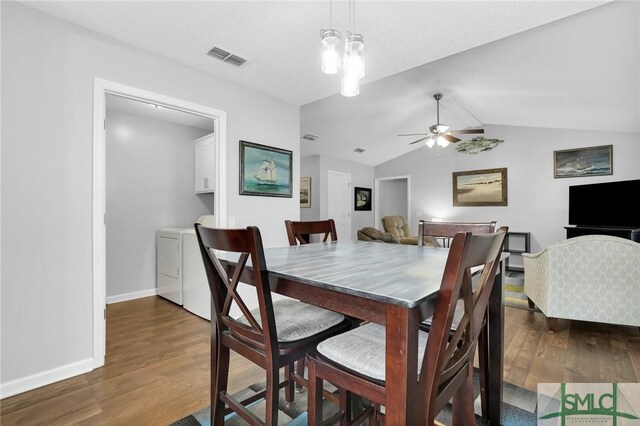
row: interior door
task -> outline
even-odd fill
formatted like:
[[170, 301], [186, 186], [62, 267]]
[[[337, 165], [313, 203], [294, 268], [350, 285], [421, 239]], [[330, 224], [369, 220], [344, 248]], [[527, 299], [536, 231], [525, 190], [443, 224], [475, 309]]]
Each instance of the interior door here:
[[327, 217], [335, 221], [337, 235], [339, 240], [348, 240], [352, 239], [351, 228], [351, 174], [332, 171], [328, 171], [327, 180], [328, 193], [327, 212]]

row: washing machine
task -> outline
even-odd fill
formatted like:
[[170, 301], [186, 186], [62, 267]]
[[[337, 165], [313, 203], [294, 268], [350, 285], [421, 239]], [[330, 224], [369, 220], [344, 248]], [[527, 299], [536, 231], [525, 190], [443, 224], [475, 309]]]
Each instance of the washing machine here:
[[[194, 228], [188, 228], [173, 228], [161, 229], [157, 231], [157, 294], [177, 304], [181, 305], [190, 312], [211, 321], [211, 296], [204, 266]], [[197, 222], [205, 226], [215, 226], [215, 221], [213, 215], [200, 216]]]

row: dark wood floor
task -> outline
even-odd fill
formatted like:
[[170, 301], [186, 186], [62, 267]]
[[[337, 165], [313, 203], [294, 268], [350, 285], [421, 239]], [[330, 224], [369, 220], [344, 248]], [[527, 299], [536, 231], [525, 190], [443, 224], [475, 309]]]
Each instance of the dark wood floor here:
[[[89, 373], [2, 400], [0, 404], [0, 425], [67, 425], [72, 424], [99, 425], [166, 425], [209, 404], [209, 322], [159, 297], [151, 297], [107, 306], [107, 350], [106, 365]], [[560, 330], [554, 334], [547, 333], [543, 315], [506, 307], [505, 344], [505, 380], [535, 391], [537, 382], [640, 382], [640, 333], [637, 328], [609, 326], [589, 323], [560, 321]], [[234, 356], [229, 391], [234, 392], [262, 379], [261, 370], [243, 359]]]

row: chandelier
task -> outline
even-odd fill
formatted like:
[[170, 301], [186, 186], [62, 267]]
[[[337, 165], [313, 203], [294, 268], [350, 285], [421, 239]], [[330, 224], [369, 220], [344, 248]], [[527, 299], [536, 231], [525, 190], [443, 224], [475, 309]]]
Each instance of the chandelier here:
[[[340, 52], [341, 33], [332, 28], [325, 30], [321, 30], [322, 50], [322, 72], [329, 74], [336, 74], [342, 71], [341, 84], [341, 95], [348, 97], [359, 95], [360, 79], [364, 77], [365, 73], [364, 68], [364, 41], [362, 35], [355, 33], [355, 0], [349, 0], [349, 22], [350, 28], [354, 31], [347, 31], [347, 36], [345, 40], [343, 55]], [[332, 27], [332, 2], [330, 1], [330, 27]]]

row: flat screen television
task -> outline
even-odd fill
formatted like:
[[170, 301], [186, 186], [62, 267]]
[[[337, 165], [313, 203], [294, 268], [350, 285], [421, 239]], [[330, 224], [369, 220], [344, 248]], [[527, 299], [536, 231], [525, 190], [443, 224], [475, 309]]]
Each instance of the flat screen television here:
[[640, 228], [640, 210], [637, 206], [640, 199], [640, 179], [638, 180], [631, 180], [571, 186], [569, 188], [569, 225], [595, 227]]

